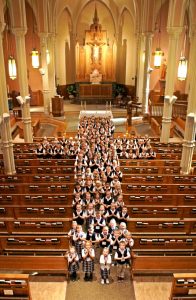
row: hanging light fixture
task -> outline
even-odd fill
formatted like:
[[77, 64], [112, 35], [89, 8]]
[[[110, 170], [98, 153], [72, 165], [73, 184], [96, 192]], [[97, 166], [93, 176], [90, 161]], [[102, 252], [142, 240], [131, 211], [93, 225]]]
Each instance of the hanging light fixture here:
[[153, 53], [154, 57], [154, 67], [156, 68], [160, 68], [162, 61], [162, 57], [164, 54], [162, 50], [160, 49], [162, 48], [156, 48], [155, 52]]
[[36, 69], [40, 68], [39, 67], [39, 54], [38, 50], [35, 49], [37, 48], [33, 48], [32, 52], [31, 50], [32, 63], [32, 67]]
[[178, 68], [178, 72], [177, 74], [178, 80], [183, 81], [185, 80], [187, 76], [188, 62], [188, 61], [185, 56], [186, 44], [187, 33], [187, 29], [188, 29], [186, 25], [185, 27], [185, 31], [184, 38], [183, 49], [181, 53], [181, 55], [179, 61]]
[[[164, 56], [164, 52], [161, 50], [160, 45], [161, 32], [161, 28], [162, 12], [161, 14], [162, 10], [162, 2], [161, 0], [160, 16], [160, 22], [158, 32], [158, 45], [160, 46], [158, 46], [153, 54], [154, 56], [154, 67], [156, 68], [160, 68], [162, 61], [162, 56]], [[155, 30], [157, 30], [157, 22], [155, 25]]]
[[8, 59], [8, 74], [10, 78], [10, 79], [15, 80], [17, 76], [16, 60], [15, 59], [13, 55], [13, 54], [12, 39], [10, 27], [10, 21], [8, 7], [7, 5], [6, 20], [7, 26], [6, 35], [7, 52], [10, 53]]
[[12, 80], [16, 79], [17, 76], [16, 63], [15, 59], [11, 56], [10, 56], [8, 60], [8, 68], [9, 76]]
[[32, 22], [33, 26], [32, 31], [32, 41], [33, 47], [31, 48], [33, 48], [31, 52], [32, 67], [36, 69], [40, 68], [39, 67], [39, 53], [35, 46], [35, 39], [34, 41], [35, 35], [35, 22], [33, 12], [32, 10]]
[[46, 58], [47, 64], [50, 64], [50, 53], [48, 49], [46, 51]]
[[186, 79], [187, 75], [187, 69], [188, 63], [187, 59], [183, 56], [181, 56], [179, 60], [178, 71], [178, 80], [183, 81]]

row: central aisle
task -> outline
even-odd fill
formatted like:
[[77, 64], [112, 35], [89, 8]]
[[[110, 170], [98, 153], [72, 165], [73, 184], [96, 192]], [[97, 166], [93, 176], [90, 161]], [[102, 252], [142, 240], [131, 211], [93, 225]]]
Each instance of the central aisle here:
[[[99, 266], [95, 263], [95, 270], [93, 280], [92, 282], [85, 282], [83, 279], [83, 273], [80, 269], [79, 276], [79, 280], [75, 282], [69, 282], [67, 285], [66, 300], [136, 300], [134, 290], [133, 283], [127, 275], [125, 281], [121, 283], [117, 282], [116, 267], [111, 267], [111, 275], [110, 284], [106, 285], [100, 285], [100, 273]], [[127, 269], [126, 275], [129, 274], [130, 269]]]

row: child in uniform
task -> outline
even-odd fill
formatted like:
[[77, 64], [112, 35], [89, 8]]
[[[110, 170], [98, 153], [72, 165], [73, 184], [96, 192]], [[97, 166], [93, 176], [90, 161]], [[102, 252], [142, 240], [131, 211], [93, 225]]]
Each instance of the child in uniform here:
[[125, 275], [125, 271], [126, 265], [128, 262], [130, 258], [130, 252], [128, 248], [126, 248], [126, 243], [123, 241], [122, 240], [119, 244], [119, 247], [115, 254], [114, 258], [117, 262], [117, 273], [118, 281], [120, 281], [124, 280]]
[[104, 249], [103, 247], [103, 252], [100, 257], [100, 261], [101, 277], [101, 284], [107, 283], [108, 285], [109, 283], [109, 278], [111, 262], [111, 255], [109, 253], [109, 248], [105, 247]]
[[85, 274], [84, 280], [87, 281], [92, 281], [93, 277], [94, 265], [95, 252], [93, 248], [92, 249], [92, 245], [91, 241], [86, 241], [85, 246], [82, 250], [83, 268], [83, 270]]
[[79, 260], [81, 260], [82, 256], [82, 250], [84, 241], [86, 237], [85, 233], [83, 232], [82, 227], [81, 225], [77, 225], [76, 231], [73, 236], [73, 240], [75, 245], [78, 256], [79, 256]]
[[79, 268], [79, 258], [77, 253], [75, 247], [71, 246], [68, 253], [67, 257], [68, 261], [68, 267], [71, 281], [75, 281], [77, 277], [77, 272]]

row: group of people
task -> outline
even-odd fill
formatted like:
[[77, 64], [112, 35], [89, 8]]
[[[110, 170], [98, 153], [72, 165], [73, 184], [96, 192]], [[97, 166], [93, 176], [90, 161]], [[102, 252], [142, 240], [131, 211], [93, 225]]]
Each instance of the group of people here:
[[134, 241], [131, 234], [127, 228], [127, 223], [129, 219], [128, 210], [124, 203], [121, 185], [123, 175], [120, 169], [119, 159], [134, 158], [155, 158], [156, 154], [151, 147], [149, 138], [146, 136], [143, 138], [139, 137], [130, 139], [118, 137], [114, 139], [114, 133], [115, 127], [110, 117], [84, 117], [79, 120], [77, 137], [66, 139], [55, 139], [49, 142], [46, 137], [37, 147], [36, 153], [39, 158], [68, 158], [75, 159], [74, 170], [75, 187], [74, 187], [72, 204], [73, 208], [73, 220], [72, 227], [69, 232], [70, 242], [70, 248], [66, 256], [68, 260], [70, 277], [74, 282], [77, 278], [77, 272], [79, 269], [79, 264], [82, 262], [85, 282], [93, 280], [94, 262], [99, 260], [101, 275], [101, 284], [109, 283], [110, 266], [117, 265], [117, 278], [119, 282], [124, 280], [126, 268], [130, 266], [134, 254], [132, 249], [134, 245]]
[[82, 117], [79, 122], [77, 141], [78, 150], [76, 154], [74, 171], [75, 181], [75, 185], [73, 195], [73, 222], [72, 227], [69, 232], [70, 242], [70, 248], [67, 257], [69, 265], [70, 279], [75, 281], [77, 277], [77, 272], [79, 268], [79, 264], [82, 262], [85, 282], [93, 280], [94, 263], [99, 261], [101, 274], [101, 284], [109, 284], [110, 266], [117, 265], [117, 277], [118, 281], [124, 281], [126, 268], [130, 266], [132, 257], [134, 256], [132, 249], [134, 242], [130, 233], [127, 228], [127, 222], [129, 218], [126, 205], [124, 205], [121, 184], [123, 175], [120, 169], [118, 155], [116, 147], [117, 143], [113, 136], [114, 132], [114, 126], [110, 118], [106, 117]]
[[[55, 138], [53, 141], [50, 141], [45, 137], [42, 142], [37, 145], [35, 152], [38, 158], [44, 158], [48, 159], [52, 158], [63, 159], [73, 159], [80, 158], [80, 154], [81, 150], [84, 152], [88, 152], [88, 159], [93, 161], [89, 166], [90, 168], [94, 162], [94, 164], [101, 159], [105, 163], [115, 153], [113, 160], [120, 159], [138, 159], [143, 158], [148, 159], [152, 159], [156, 157], [156, 154], [151, 146], [148, 136], [129, 139], [126, 137], [121, 138], [121, 137], [114, 139], [113, 134], [115, 128], [110, 119], [109, 123], [105, 121], [103, 128], [99, 122], [94, 126], [87, 120], [82, 119], [79, 125], [78, 133], [74, 139], [71, 137], [67, 140], [64, 136], [60, 139]], [[90, 145], [86, 143], [86, 140], [91, 141]], [[108, 150], [110, 155], [107, 157]]]

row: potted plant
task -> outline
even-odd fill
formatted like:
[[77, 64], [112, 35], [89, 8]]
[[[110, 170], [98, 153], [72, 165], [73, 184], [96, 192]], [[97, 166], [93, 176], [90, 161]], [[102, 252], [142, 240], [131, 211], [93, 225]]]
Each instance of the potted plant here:
[[125, 93], [125, 89], [123, 85], [121, 84], [116, 84], [115, 93], [116, 93], [116, 97], [121, 98], [122, 98], [123, 94]]
[[75, 84], [71, 84], [67, 86], [67, 91], [69, 95], [70, 100], [71, 99], [75, 98], [76, 94], [76, 85]]

